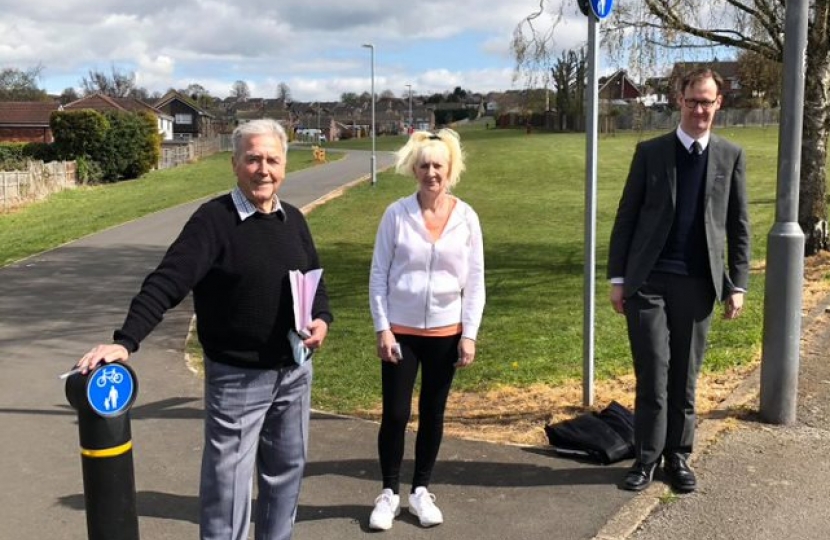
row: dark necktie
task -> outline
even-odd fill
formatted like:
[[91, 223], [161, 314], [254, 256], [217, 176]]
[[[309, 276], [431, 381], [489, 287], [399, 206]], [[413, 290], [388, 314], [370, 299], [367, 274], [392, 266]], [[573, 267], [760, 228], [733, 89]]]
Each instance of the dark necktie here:
[[702, 154], [703, 149], [698, 141], [694, 141], [690, 147], [690, 152], [696, 155], [698, 155]]

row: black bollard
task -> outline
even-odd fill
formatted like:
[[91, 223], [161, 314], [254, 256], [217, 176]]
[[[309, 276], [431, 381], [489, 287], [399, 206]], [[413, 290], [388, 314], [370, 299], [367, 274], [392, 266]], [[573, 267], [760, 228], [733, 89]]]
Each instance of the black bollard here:
[[127, 365], [117, 362], [101, 365], [86, 375], [74, 374], [67, 379], [65, 390], [68, 401], [77, 411], [82, 463], [85, 506], [89, 540], [139, 540], [134, 471], [129, 410], [136, 397], [138, 384], [134, 372]]

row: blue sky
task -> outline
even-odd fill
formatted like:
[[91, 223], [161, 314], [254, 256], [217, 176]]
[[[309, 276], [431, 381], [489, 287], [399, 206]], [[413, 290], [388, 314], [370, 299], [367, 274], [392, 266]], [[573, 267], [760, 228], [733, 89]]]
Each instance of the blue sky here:
[[[0, 68], [43, 66], [40, 86], [56, 94], [68, 87], [78, 87], [89, 69], [135, 71], [138, 84], [155, 93], [199, 83], [217, 97], [227, 97], [235, 80], [247, 82], [254, 97], [275, 97], [278, 83], [287, 83], [295, 101], [336, 100], [344, 92], [361, 93], [370, 89], [370, 51], [360, 45], [368, 41], [375, 45], [375, 89], [379, 93], [390, 89], [396, 96], [405, 96], [409, 84], [416, 95], [450, 91], [457, 86], [474, 91], [498, 91], [522, 87], [512, 82], [513, 64], [509, 46], [514, 27], [538, 6], [538, 0], [413, 0], [404, 3], [375, 0], [183, 0], [41, 0], [27, 2], [0, 0]], [[584, 18], [575, 13], [557, 28], [557, 46], [563, 50], [579, 47], [587, 37]]]

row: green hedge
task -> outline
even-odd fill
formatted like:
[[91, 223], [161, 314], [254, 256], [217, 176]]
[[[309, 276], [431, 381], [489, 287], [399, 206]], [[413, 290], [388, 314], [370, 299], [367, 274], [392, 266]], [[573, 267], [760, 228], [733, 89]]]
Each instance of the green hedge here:
[[50, 118], [50, 126], [53, 134], [56, 153], [60, 159], [71, 160], [84, 156], [92, 157], [101, 153], [103, 144], [110, 126], [106, 117], [94, 110], [79, 110], [75, 111], [59, 111], [53, 112]]
[[25, 157], [23, 151], [26, 144], [24, 143], [0, 143], [0, 170], [17, 170], [23, 168], [25, 165]]
[[57, 160], [53, 145], [47, 143], [35, 142], [29, 143], [0, 143], [0, 170], [22, 170], [27, 168], [27, 164], [29, 160], [41, 161], [46, 162]]
[[82, 180], [112, 182], [120, 180], [137, 178], [150, 171], [158, 162], [161, 151], [161, 137], [158, 132], [156, 120], [150, 113], [129, 113], [110, 111], [103, 114], [92, 110], [62, 111], [53, 113], [50, 121], [55, 139], [56, 154], [63, 159], [75, 159], [79, 161]]

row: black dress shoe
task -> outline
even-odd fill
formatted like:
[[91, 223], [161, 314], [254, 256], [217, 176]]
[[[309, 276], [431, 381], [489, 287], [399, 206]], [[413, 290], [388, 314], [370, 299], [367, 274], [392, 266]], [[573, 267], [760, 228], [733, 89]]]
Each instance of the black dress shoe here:
[[647, 464], [636, 461], [624, 478], [623, 488], [630, 491], [641, 491], [647, 487], [651, 482], [653, 477], [654, 472], [658, 465], [658, 462]]
[[675, 491], [683, 493], [693, 492], [697, 486], [696, 478], [694, 473], [688, 464], [686, 456], [681, 454], [671, 454], [666, 457], [664, 471], [668, 478], [670, 484]]

